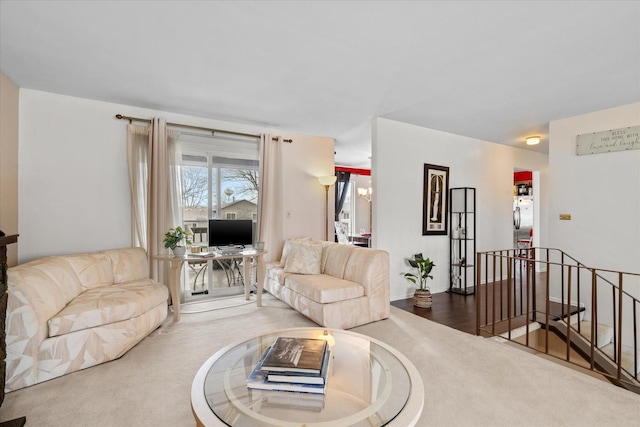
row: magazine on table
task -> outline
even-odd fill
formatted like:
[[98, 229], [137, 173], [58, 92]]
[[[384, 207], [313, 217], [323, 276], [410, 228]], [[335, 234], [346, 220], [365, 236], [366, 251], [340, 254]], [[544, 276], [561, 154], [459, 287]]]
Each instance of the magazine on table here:
[[310, 374], [320, 375], [323, 364], [327, 346], [327, 341], [319, 339], [303, 338], [278, 337], [267, 354], [267, 356], [262, 363], [262, 370], [274, 372], [296, 372]]

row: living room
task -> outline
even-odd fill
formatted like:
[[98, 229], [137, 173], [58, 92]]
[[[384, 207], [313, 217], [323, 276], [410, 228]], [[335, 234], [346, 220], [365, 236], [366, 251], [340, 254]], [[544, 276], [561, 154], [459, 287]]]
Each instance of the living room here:
[[[393, 115], [377, 114], [367, 119], [371, 153], [373, 247], [389, 251], [391, 301], [409, 297], [414, 290], [400, 275], [406, 269], [405, 258], [419, 251], [436, 261], [432, 292], [448, 290], [448, 236], [422, 236], [423, 164], [428, 163], [450, 167], [450, 187], [474, 186], [478, 193], [478, 251], [506, 249], [512, 247], [512, 178], [515, 167], [539, 173], [540, 212], [534, 246], [561, 248], [587, 265], [638, 273], [640, 249], [640, 149], [586, 156], [575, 156], [576, 135], [640, 125], [638, 78], [626, 88], [628, 101], [594, 109], [585, 94], [578, 114], [558, 116], [548, 122], [548, 154], [496, 143], [487, 138], [466, 136], [396, 120]], [[130, 246], [131, 210], [126, 152], [126, 122], [115, 119], [115, 113], [144, 118], [161, 117], [170, 122], [255, 134], [268, 133], [295, 141], [282, 147], [283, 162], [281, 239], [304, 236], [321, 239], [333, 222], [324, 223], [325, 209], [332, 213], [333, 197], [325, 208], [325, 190], [317, 181], [317, 176], [332, 175], [344, 143], [332, 135], [294, 130], [298, 125], [243, 123], [239, 120], [203, 117], [196, 112], [189, 113], [103, 99], [20, 86], [6, 72], [4, 59], [0, 64], [1, 134], [0, 228], [8, 234], [19, 233], [19, 243], [9, 247], [9, 264], [16, 265], [45, 256], [99, 251]], [[255, 331], [284, 326], [283, 318], [293, 325], [308, 326], [305, 319], [272, 302], [272, 312], [257, 313], [246, 308], [225, 316], [220, 312], [158, 330], [148, 341], [155, 346], [165, 334], [186, 333], [177, 343], [198, 348], [194, 357], [210, 354], [233, 341], [240, 332], [233, 329], [235, 316], [253, 316], [263, 323]], [[82, 392], [89, 394], [94, 386], [104, 400], [118, 394], [122, 385], [131, 383], [109, 384], [110, 369], [123, 370], [111, 362], [97, 369], [105, 376], [82, 380]], [[490, 373], [497, 378], [505, 373], [493, 366], [482, 376], [468, 374], [479, 382], [440, 390], [444, 397], [472, 400]], [[181, 383], [179, 391], [171, 389], [177, 376], [192, 378], [196, 360], [189, 360], [188, 367], [164, 376], [152, 398], [161, 399], [161, 394], [184, 393], [191, 380]], [[55, 386], [71, 388], [82, 372], [21, 391], [20, 397], [46, 389], [45, 400], [53, 399]], [[474, 418], [446, 418], [443, 408], [436, 409], [438, 389], [429, 384], [427, 405], [441, 424], [463, 424]], [[390, 341], [418, 363], [430, 349], [414, 349], [403, 332]], [[1, 410], [0, 421], [20, 415], [24, 407], [9, 393]], [[424, 324], [404, 316], [394, 321], [408, 331], [418, 331]], [[183, 425], [191, 425], [187, 392], [179, 401]], [[163, 347], [168, 363], [163, 369], [182, 364], [182, 356]], [[47, 420], [45, 412], [56, 412], [58, 407], [42, 404], [32, 419]], [[505, 396], [521, 385], [514, 381], [490, 396]], [[624, 411], [638, 413], [637, 400], [620, 397], [626, 404]], [[438, 381], [466, 381], [450, 373], [433, 374]], [[73, 409], [68, 414], [49, 425], [73, 425]], [[131, 353], [136, 363], [127, 363], [126, 368], [145, 363], [147, 353]], [[432, 346], [440, 359], [457, 349]], [[475, 350], [472, 340], [455, 335], [452, 340]], [[142, 399], [147, 389], [126, 393], [127, 399]], [[199, 335], [216, 341], [215, 345], [193, 344]], [[228, 331], [208, 330], [207, 321], [228, 327]], [[447, 341], [447, 331], [429, 327], [429, 331]], [[99, 417], [119, 409], [109, 405], [93, 415]], [[560, 101], [551, 94], [542, 103], [549, 107]], [[496, 89], [517, 98], [517, 88]], [[429, 361], [442, 370], [453, 369], [452, 365]], [[638, 70], [637, 54], [630, 59], [630, 69]], [[132, 419], [143, 425], [164, 425], [160, 422], [145, 424], [142, 417]], [[564, 213], [573, 214], [571, 222], [558, 219]], [[485, 414], [477, 424], [489, 424], [490, 414]], [[444, 110], [455, 116], [455, 102]], [[539, 420], [565, 422], [546, 415]], [[574, 385], [581, 383], [571, 377], [567, 383]], [[373, 332], [374, 325], [360, 330]], [[629, 41], [637, 47], [637, 37]], [[84, 402], [79, 392], [73, 396]], [[487, 368], [478, 362], [477, 369]]]

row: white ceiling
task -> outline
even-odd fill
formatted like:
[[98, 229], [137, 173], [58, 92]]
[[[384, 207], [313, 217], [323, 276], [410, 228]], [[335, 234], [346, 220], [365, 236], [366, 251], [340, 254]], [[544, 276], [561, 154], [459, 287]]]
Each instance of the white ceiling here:
[[548, 121], [640, 101], [640, 1], [469, 2], [313, 1], [224, 1], [0, 1], [0, 67], [19, 87], [336, 138], [336, 164], [369, 167], [371, 119], [384, 117], [465, 136], [525, 148], [524, 137], [537, 133], [544, 138], [534, 150], [548, 152]]

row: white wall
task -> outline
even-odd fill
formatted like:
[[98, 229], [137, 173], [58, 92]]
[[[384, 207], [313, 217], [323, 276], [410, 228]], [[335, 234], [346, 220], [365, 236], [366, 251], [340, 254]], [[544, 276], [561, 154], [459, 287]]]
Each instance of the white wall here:
[[[19, 88], [4, 74], [0, 72], [0, 229], [7, 235], [12, 235], [18, 233], [18, 141]], [[7, 263], [9, 267], [17, 264], [18, 243], [7, 245]]]
[[373, 245], [390, 253], [391, 300], [410, 298], [414, 289], [400, 274], [410, 270], [404, 259], [419, 251], [434, 261], [437, 267], [433, 270], [434, 280], [429, 282], [432, 292], [442, 292], [449, 288], [449, 236], [422, 236], [423, 165], [427, 163], [450, 167], [450, 187], [475, 187], [477, 195], [477, 252], [512, 248], [512, 233], [513, 173], [516, 167], [540, 172], [540, 203], [541, 215], [539, 235], [541, 245], [546, 245], [547, 179], [548, 159], [547, 155], [380, 118], [373, 120], [372, 168], [374, 203]]
[[[640, 103], [628, 105], [551, 122], [549, 135], [550, 147], [549, 177], [551, 181], [549, 212], [549, 246], [560, 248], [584, 264], [598, 268], [640, 273], [640, 150], [635, 150], [576, 156], [576, 135], [640, 125]], [[572, 221], [559, 221], [559, 213], [568, 213], [572, 215]]]
[[[576, 156], [576, 135], [640, 125], [640, 102], [551, 122], [549, 135], [550, 145], [549, 178], [554, 183], [550, 192], [549, 215], [549, 246], [559, 248], [589, 267], [640, 274], [640, 150], [634, 150]], [[603, 281], [599, 281], [598, 300], [598, 323], [612, 326], [614, 317], [612, 312], [611, 291]], [[633, 346], [634, 325], [631, 305], [624, 305], [622, 345], [628, 347]], [[625, 275], [623, 284], [625, 292], [640, 299], [640, 277]], [[583, 271], [582, 301], [587, 307], [591, 307], [590, 277], [587, 271]], [[618, 276], [602, 272], [613, 283], [618, 284]], [[559, 220], [560, 213], [572, 214], [571, 221]], [[591, 319], [591, 312], [587, 308], [586, 319]], [[636, 328], [640, 328], [640, 319], [637, 320]]]
[[[284, 239], [307, 236], [322, 240], [326, 237], [323, 225], [325, 218], [325, 188], [317, 180], [317, 176], [328, 176], [334, 174], [334, 148], [333, 139], [292, 133], [279, 132], [286, 138], [292, 138], [295, 142], [291, 144], [283, 144], [283, 168], [282, 172], [283, 188], [283, 235]], [[333, 239], [334, 222], [333, 217], [335, 200], [333, 196], [334, 189], [332, 185], [329, 189], [327, 200], [328, 211], [326, 227], [329, 233], [329, 240]]]
[[333, 139], [309, 136], [176, 114], [25, 89], [21, 89], [19, 112], [19, 222], [20, 244], [18, 258], [21, 263], [46, 255], [74, 253], [130, 246], [130, 197], [126, 155], [126, 121], [114, 119], [116, 113], [143, 118], [162, 117], [171, 122], [251, 133], [264, 132], [295, 139], [293, 144], [283, 144], [283, 208], [292, 212], [291, 218], [283, 220], [285, 237], [299, 234], [323, 239], [324, 193], [315, 176], [333, 174]]

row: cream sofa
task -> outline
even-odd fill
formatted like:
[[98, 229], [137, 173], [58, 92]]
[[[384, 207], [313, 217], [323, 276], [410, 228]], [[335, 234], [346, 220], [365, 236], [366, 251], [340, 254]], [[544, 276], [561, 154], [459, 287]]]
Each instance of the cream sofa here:
[[149, 278], [149, 271], [146, 251], [140, 248], [127, 248], [88, 254], [49, 257], [33, 261], [8, 269], [8, 302], [6, 322], [7, 366], [6, 391], [12, 391], [118, 358], [160, 325], [167, 315], [168, 290], [166, 286]]
[[387, 251], [308, 239], [293, 239], [285, 242], [280, 261], [267, 263], [263, 287], [270, 293], [320, 325], [327, 327], [345, 329], [387, 318], [390, 312], [389, 279], [389, 257]]

